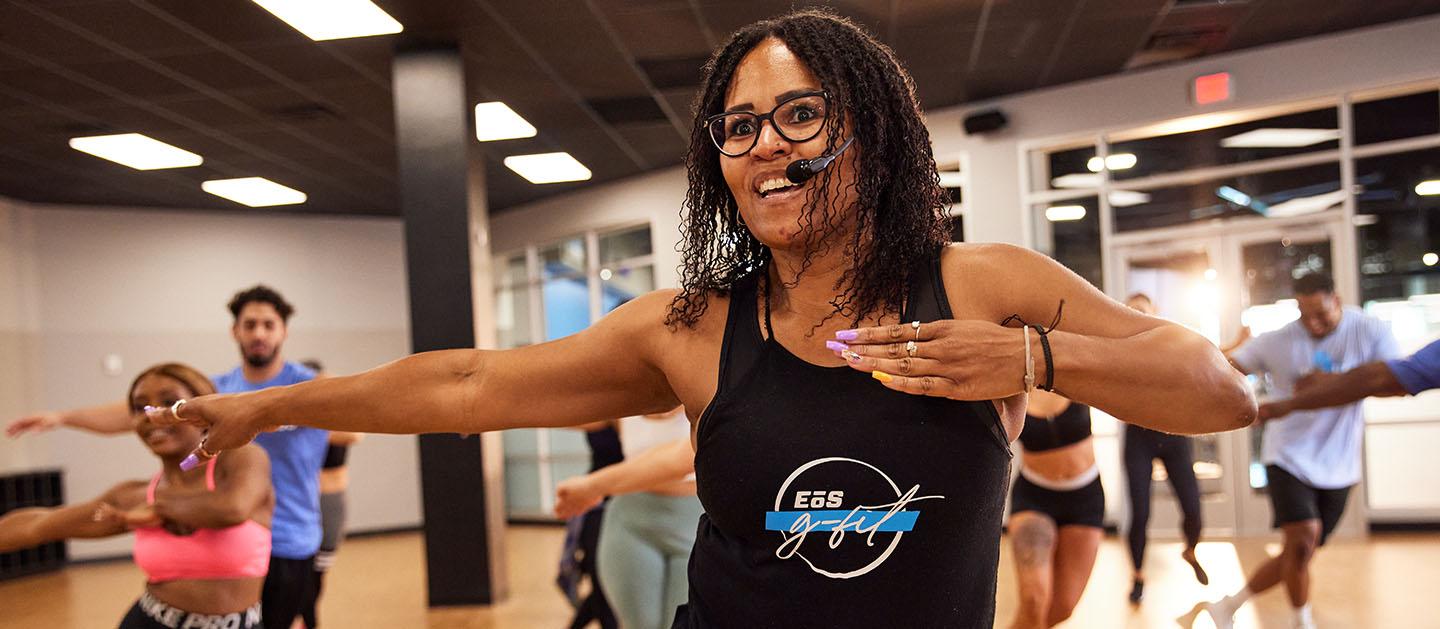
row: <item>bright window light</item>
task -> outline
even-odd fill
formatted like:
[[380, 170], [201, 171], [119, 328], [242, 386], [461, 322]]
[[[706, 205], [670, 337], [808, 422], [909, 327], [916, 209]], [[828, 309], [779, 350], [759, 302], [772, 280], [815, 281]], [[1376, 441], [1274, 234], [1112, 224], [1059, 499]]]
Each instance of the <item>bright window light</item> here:
[[1054, 222], [1071, 221], [1083, 219], [1086, 215], [1086, 210], [1083, 206], [1077, 205], [1066, 205], [1062, 206], [1053, 206], [1046, 209], [1045, 214], [1047, 220]]
[[204, 162], [201, 156], [137, 133], [71, 138], [68, 143], [74, 149], [139, 170], [150, 170], [198, 166]]
[[1227, 148], [1294, 148], [1310, 146], [1339, 139], [1341, 133], [1337, 129], [1285, 128], [1261, 128], [1224, 138], [1220, 141], [1221, 146]]
[[940, 171], [938, 174], [941, 187], [948, 188], [958, 188], [963, 186], [964, 180], [962, 172], [954, 171]]
[[1134, 167], [1138, 163], [1138, 159], [1133, 153], [1116, 153], [1103, 158], [1097, 156], [1090, 158], [1087, 162], [1087, 169], [1094, 173], [1098, 173], [1103, 169], [1107, 169], [1111, 171], [1124, 170]]
[[534, 184], [540, 184], [589, 180], [592, 175], [591, 171], [566, 152], [510, 156], [503, 160], [504, 165]]
[[252, 0], [257, 4], [314, 41], [320, 41], [398, 33], [404, 29], [402, 25], [369, 0]]
[[244, 178], [204, 181], [201, 188], [206, 192], [251, 207], [264, 207], [304, 203], [308, 198], [305, 193], [282, 185], [261, 177]]
[[477, 139], [481, 142], [533, 137], [538, 134], [536, 128], [502, 102], [492, 102], [480, 103], [475, 106], [475, 122]]
[[1425, 180], [1416, 185], [1415, 189], [1416, 195], [1431, 196], [1440, 195], [1440, 180]]

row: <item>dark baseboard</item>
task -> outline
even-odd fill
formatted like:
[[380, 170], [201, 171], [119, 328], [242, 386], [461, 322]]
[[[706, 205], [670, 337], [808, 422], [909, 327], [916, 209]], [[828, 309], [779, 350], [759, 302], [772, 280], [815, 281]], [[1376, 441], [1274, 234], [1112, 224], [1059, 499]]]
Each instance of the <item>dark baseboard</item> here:
[[1373, 522], [1369, 525], [1371, 533], [1404, 532], [1440, 532], [1440, 522], [1431, 521], [1417, 522]]

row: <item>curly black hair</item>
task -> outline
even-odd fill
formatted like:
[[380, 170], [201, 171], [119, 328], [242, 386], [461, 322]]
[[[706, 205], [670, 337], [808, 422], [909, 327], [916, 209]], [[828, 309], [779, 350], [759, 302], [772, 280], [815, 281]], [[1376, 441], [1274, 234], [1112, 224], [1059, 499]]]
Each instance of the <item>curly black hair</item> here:
[[[889, 48], [850, 20], [830, 12], [814, 9], [794, 12], [742, 28], [706, 63], [704, 88], [697, 98], [687, 159], [688, 191], [682, 215], [681, 290], [673, 300], [665, 324], [692, 327], [706, 312], [711, 294], [726, 296], [737, 283], [764, 269], [771, 253], [747, 228], [720, 169], [720, 154], [709, 135], [705, 119], [723, 110], [725, 96], [740, 60], [765, 39], [777, 38], [818, 77], [830, 100], [826, 153], [834, 152], [849, 130], [858, 146], [856, 181], [845, 183], [855, 202], [854, 232], [844, 235], [843, 253], [851, 264], [834, 286], [833, 313], [857, 324], [867, 316], [899, 313], [905, 299], [907, 271], [933, 259], [949, 240], [948, 198], [939, 183], [928, 132], [923, 120], [911, 77]], [[849, 208], [831, 207], [833, 169], [826, 169], [807, 193], [806, 210], [797, 221], [808, 247], [800, 273], [808, 269], [814, 256], [826, 254], [836, 244]]]
[[272, 305], [283, 321], [287, 323], [295, 309], [276, 290], [264, 285], [258, 285], [239, 292], [233, 296], [232, 300], [228, 303], [228, 307], [234, 319], [238, 321], [240, 313], [246, 305], [253, 302], [264, 303]]

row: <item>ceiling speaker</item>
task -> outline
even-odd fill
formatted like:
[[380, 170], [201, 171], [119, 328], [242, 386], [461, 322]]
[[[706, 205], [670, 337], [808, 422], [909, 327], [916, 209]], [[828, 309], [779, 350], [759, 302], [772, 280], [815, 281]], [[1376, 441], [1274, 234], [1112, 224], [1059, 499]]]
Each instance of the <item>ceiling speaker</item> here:
[[968, 115], [963, 119], [963, 128], [968, 135], [989, 133], [1001, 130], [1007, 126], [1008, 120], [1004, 114], [999, 109], [991, 109]]

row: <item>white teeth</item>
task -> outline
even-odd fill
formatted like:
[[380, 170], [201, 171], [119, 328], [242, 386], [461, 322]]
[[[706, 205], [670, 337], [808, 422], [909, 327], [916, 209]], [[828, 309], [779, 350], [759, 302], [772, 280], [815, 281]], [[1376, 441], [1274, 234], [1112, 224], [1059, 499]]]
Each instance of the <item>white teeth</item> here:
[[766, 194], [771, 191], [778, 189], [797, 185], [785, 178], [770, 178], [759, 183], [758, 190], [762, 195]]

